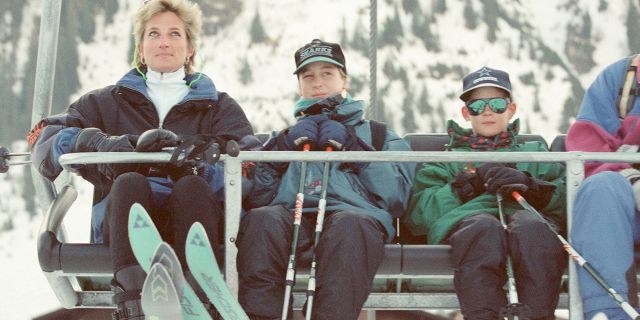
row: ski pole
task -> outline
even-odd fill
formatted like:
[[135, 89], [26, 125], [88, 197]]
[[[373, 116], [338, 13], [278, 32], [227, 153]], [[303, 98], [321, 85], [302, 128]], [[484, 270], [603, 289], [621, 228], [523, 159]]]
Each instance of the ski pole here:
[[[507, 280], [508, 300], [509, 304], [501, 310], [501, 319], [507, 318], [516, 320], [520, 319], [521, 313], [526, 313], [526, 307], [519, 302], [516, 286], [515, 277], [514, 277], [512, 260], [509, 251], [507, 249], [507, 258], [506, 269], [508, 281]], [[506, 236], [508, 237], [508, 231], [506, 222], [504, 216], [502, 203], [503, 201], [503, 196], [499, 189], [496, 194], [498, 207], [498, 210], [500, 222], [504, 230]], [[526, 320], [526, 317], [521, 318]]]
[[[292, 240], [286, 276], [286, 283], [283, 308], [281, 320], [287, 320], [291, 292], [295, 282], [295, 257], [301, 219], [304, 199], [304, 190], [307, 166], [307, 162], [303, 161], [301, 164], [301, 171], [299, 187], [299, 191], [296, 198], [294, 213], [293, 232], [293, 238]], [[310, 143], [303, 144], [303, 151], [309, 151], [311, 147]]]
[[518, 191], [513, 191], [511, 194], [516, 201], [525, 209], [536, 216], [539, 219], [545, 223], [549, 229], [553, 232], [563, 245], [564, 250], [568, 253], [570, 257], [578, 263], [578, 265], [582, 267], [615, 301], [632, 319], [640, 320], [640, 314], [619, 294], [609, 285], [606, 281], [589, 263], [586, 259], [580, 255], [566, 239], [556, 232], [552, 225], [532, 206], [525, 199]]
[[[328, 180], [330, 168], [330, 162], [326, 161], [324, 164], [321, 191], [321, 196], [318, 205], [313, 250], [313, 255], [309, 278], [307, 293], [307, 306], [305, 319], [310, 320], [311, 318], [314, 296], [316, 288], [316, 274], [317, 270], [316, 265], [317, 264], [316, 249], [318, 245], [323, 227], [326, 204], [326, 198], [328, 186]], [[325, 151], [331, 151], [334, 149], [330, 146], [328, 146]]]

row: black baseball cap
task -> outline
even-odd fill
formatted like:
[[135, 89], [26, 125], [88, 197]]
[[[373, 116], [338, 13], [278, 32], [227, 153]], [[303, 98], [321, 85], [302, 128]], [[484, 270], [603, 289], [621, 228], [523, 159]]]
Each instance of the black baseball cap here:
[[339, 44], [326, 42], [319, 39], [315, 39], [297, 50], [294, 55], [296, 66], [294, 73], [295, 74], [299, 73], [302, 68], [311, 63], [315, 62], [322, 61], [334, 64], [341, 68], [346, 72], [346, 68], [345, 57]]
[[484, 87], [497, 87], [507, 92], [510, 99], [511, 97], [512, 88], [508, 73], [504, 71], [485, 67], [482, 68], [471, 73], [465, 76], [463, 80], [463, 91], [459, 98], [463, 101], [466, 102], [471, 91], [477, 88]]

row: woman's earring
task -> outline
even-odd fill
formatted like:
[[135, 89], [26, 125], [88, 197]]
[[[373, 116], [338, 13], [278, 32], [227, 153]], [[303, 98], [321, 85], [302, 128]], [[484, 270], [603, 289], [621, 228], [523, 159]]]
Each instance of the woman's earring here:
[[144, 57], [143, 55], [140, 59], [141, 63], [144, 65], [146, 65], [146, 62]]

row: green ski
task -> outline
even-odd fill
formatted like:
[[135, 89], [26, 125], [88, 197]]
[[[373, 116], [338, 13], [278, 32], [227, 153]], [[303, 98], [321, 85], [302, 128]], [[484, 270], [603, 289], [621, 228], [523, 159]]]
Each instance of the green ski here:
[[197, 282], [203, 289], [222, 317], [226, 320], [250, 320], [240, 305], [227, 288], [204, 228], [201, 223], [197, 222], [191, 226], [187, 237], [186, 252], [187, 264]]
[[[145, 272], [149, 273], [156, 248], [162, 241], [161, 237], [152, 220], [144, 208], [140, 204], [134, 203], [131, 208], [128, 223], [128, 233], [132, 249], [137, 260]], [[185, 281], [183, 284], [183, 294], [180, 301], [182, 308], [182, 315], [184, 320], [212, 320], [212, 318], [190, 285]]]

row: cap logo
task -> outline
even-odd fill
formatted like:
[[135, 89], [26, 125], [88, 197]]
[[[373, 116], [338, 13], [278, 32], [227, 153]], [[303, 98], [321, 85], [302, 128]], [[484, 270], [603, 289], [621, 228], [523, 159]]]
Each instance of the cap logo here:
[[300, 53], [300, 58], [299, 58], [301, 61], [313, 56], [323, 55], [326, 56], [333, 57], [332, 48], [328, 47], [312, 47], [307, 49]]
[[491, 81], [498, 82], [498, 79], [495, 77], [491, 76], [491, 70], [489, 70], [486, 68], [482, 68], [481, 70], [477, 72], [479, 74], [479, 78], [476, 79], [471, 82], [474, 84], [475, 84], [482, 81]]

